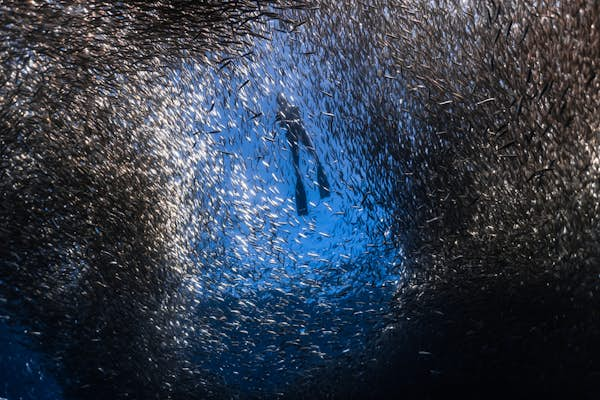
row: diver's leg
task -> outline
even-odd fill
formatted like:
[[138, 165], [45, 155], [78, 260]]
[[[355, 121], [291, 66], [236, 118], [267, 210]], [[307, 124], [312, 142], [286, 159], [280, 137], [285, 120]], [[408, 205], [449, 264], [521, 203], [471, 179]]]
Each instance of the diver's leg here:
[[330, 186], [319, 158], [314, 145], [310, 137], [302, 126], [301, 128], [300, 126], [298, 134], [299, 138], [314, 159], [317, 165], [317, 182], [318, 182], [320, 198], [322, 199], [330, 196]]
[[322, 165], [318, 162], [317, 169], [317, 175], [320, 197], [322, 199], [330, 196], [330, 186], [327, 178], [323, 169]]
[[318, 158], [315, 147], [310, 137], [306, 131], [303, 126], [299, 125], [297, 128], [298, 132], [297, 134], [298, 138], [302, 144], [306, 147], [308, 151], [318, 164], [320, 163], [318, 159]]
[[291, 148], [293, 160], [294, 169], [297, 177], [300, 178], [301, 176], [299, 162], [299, 147], [297, 143], [298, 142], [291, 144]]
[[295, 196], [297, 212], [300, 216], [308, 214], [307, 205], [307, 198], [306, 193], [302, 179], [300, 171], [299, 162], [299, 147], [297, 142], [297, 138], [292, 134], [288, 134], [287, 137], [292, 153], [294, 168], [296, 176]]
[[297, 136], [289, 130], [286, 132], [286, 137], [292, 153], [292, 157], [294, 169], [296, 176], [300, 178], [301, 172], [300, 174], [299, 159], [299, 148], [298, 143]]
[[302, 181], [300, 177], [297, 177], [295, 192], [296, 205], [297, 211], [298, 216], [308, 215], [307, 202], [307, 198], [305, 189]]

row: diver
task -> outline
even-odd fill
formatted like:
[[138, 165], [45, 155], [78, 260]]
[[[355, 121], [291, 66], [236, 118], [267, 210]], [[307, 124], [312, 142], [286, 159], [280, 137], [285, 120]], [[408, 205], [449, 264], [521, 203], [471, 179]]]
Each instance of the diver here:
[[294, 168], [296, 176], [296, 187], [295, 194], [297, 211], [298, 215], [306, 215], [308, 214], [306, 193], [300, 172], [299, 161], [299, 151], [298, 140], [304, 145], [315, 160], [317, 167], [317, 180], [321, 199], [328, 197], [330, 194], [330, 187], [322, 166], [312, 142], [302, 123], [299, 108], [289, 103], [283, 93], [277, 95], [277, 101], [279, 108], [276, 119], [282, 128], [286, 130], [286, 137], [289, 145], [292, 152]]

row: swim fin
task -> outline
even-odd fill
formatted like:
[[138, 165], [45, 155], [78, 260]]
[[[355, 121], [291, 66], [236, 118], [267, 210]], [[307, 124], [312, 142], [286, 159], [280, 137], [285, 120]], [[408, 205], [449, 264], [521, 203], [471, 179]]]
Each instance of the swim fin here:
[[307, 202], [307, 198], [305, 189], [301, 178], [298, 178], [297, 180], [295, 193], [296, 201], [297, 212], [299, 216], [308, 215]]
[[317, 177], [319, 189], [320, 197], [322, 199], [330, 196], [330, 186], [322, 166], [319, 164], [317, 168]]

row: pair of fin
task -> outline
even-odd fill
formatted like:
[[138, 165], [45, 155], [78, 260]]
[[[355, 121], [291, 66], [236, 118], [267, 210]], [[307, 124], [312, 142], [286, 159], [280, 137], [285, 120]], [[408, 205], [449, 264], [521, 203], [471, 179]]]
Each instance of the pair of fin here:
[[[303, 182], [301, 176], [297, 174], [297, 178], [295, 194], [297, 212], [299, 216], [303, 216], [308, 214], [307, 197]], [[322, 199], [330, 196], [330, 186], [326, 176], [323, 169], [320, 163], [317, 168], [317, 178], [319, 189], [320, 198]]]

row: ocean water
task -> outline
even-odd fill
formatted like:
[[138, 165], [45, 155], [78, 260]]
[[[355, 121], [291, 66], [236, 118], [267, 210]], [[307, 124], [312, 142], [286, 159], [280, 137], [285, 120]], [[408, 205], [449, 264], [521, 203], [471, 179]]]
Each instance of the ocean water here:
[[[0, 84], [0, 166], [0, 218], [0, 253], [0, 399], [204, 398], [261, 399], [293, 398], [454, 398], [446, 383], [465, 398], [524, 397], [523, 385], [540, 397], [557, 383], [581, 387], [582, 397], [569, 391], [565, 397], [597, 398], [600, 366], [599, 157], [598, 2], [483, 2], [458, 0], [343, 2], [319, 1], [316, 9], [283, 13], [300, 21], [242, 19], [239, 32], [217, 25], [191, 2], [181, 14], [160, 2], [71, 4], [49, 1], [2, 4]], [[295, 199], [297, 180], [285, 131], [276, 123], [278, 93], [298, 107], [330, 185], [330, 196], [321, 199], [317, 182], [318, 162], [300, 145], [300, 176], [308, 198], [308, 215], [298, 216]], [[112, 11], [134, 10], [141, 20], [125, 18], [112, 36]], [[85, 34], [63, 38], [64, 26], [81, 28]]]
[[[255, 47], [256, 58], [237, 69], [226, 80], [216, 75], [204, 88], [200, 107], [213, 108], [199, 125], [195, 145], [211, 157], [200, 157], [198, 164], [204, 190], [197, 194], [203, 204], [209, 204], [210, 227], [200, 243], [197, 264], [201, 271], [193, 282], [200, 303], [198, 318], [203, 321], [209, 345], [202, 354], [207, 369], [217, 371], [227, 384], [252, 392], [278, 393], [307, 371], [348, 354], [359, 354], [371, 338], [383, 328], [401, 268], [401, 250], [390, 242], [390, 211], [369, 201], [366, 189], [364, 162], [349, 152], [342, 136], [335, 136], [331, 118], [324, 115], [319, 93], [303, 96], [311, 90], [300, 65], [294, 64], [284, 35]], [[300, 167], [308, 201], [308, 216], [297, 216], [295, 201], [295, 179], [291, 153], [283, 130], [275, 122], [277, 107], [274, 97], [281, 92], [300, 108], [305, 127], [312, 139], [331, 186], [331, 196], [321, 200], [317, 184], [317, 163], [301, 145]], [[198, 74], [197, 66], [190, 65], [181, 75]]]
[[48, 369], [48, 361], [42, 353], [32, 348], [32, 342], [28, 336], [29, 330], [21, 326], [8, 325], [8, 319], [5, 315], [0, 322], [0, 341], [3, 345], [0, 350], [0, 398], [11, 399], [39, 399], [50, 400], [62, 398], [62, 390]]
[[[234, 67], [220, 69], [189, 59], [177, 70], [170, 71], [163, 94], [173, 108], [165, 115], [164, 110], [151, 115], [149, 123], [164, 130], [183, 130], [192, 148], [178, 156], [184, 164], [194, 160], [195, 198], [192, 202], [197, 208], [183, 211], [191, 214], [189, 239], [194, 245], [193, 273], [187, 274], [184, 286], [194, 306], [190, 319], [195, 321], [180, 342], [190, 349], [188, 356], [193, 365], [214, 375], [226, 386], [244, 395], [277, 396], [304, 376], [340, 359], [357, 357], [386, 325], [392, 296], [398, 283], [403, 251], [391, 242], [390, 222], [391, 212], [384, 204], [375, 202], [369, 189], [374, 183], [365, 168], [369, 161], [348, 147], [356, 145], [343, 134], [345, 123], [332, 117], [332, 103], [306, 78], [312, 73], [309, 63], [300, 64], [289, 46], [289, 34], [275, 33], [271, 40], [256, 42], [253, 55]], [[10, 344], [0, 349], [0, 364], [8, 366], [1, 371], [0, 397], [12, 399], [60, 399], [62, 391], [52, 376], [51, 360], [19, 342], [27, 338], [27, 332], [2, 325], [2, 342]], [[274, 120], [277, 110], [275, 97], [282, 91], [300, 109], [305, 127], [311, 137], [330, 184], [330, 196], [321, 200], [317, 184], [316, 162], [301, 144], [300, 169], [308, 200], [308, 216], [298, 216], [295, 203], [295, 179], [291, 153], [283, 131]]]

